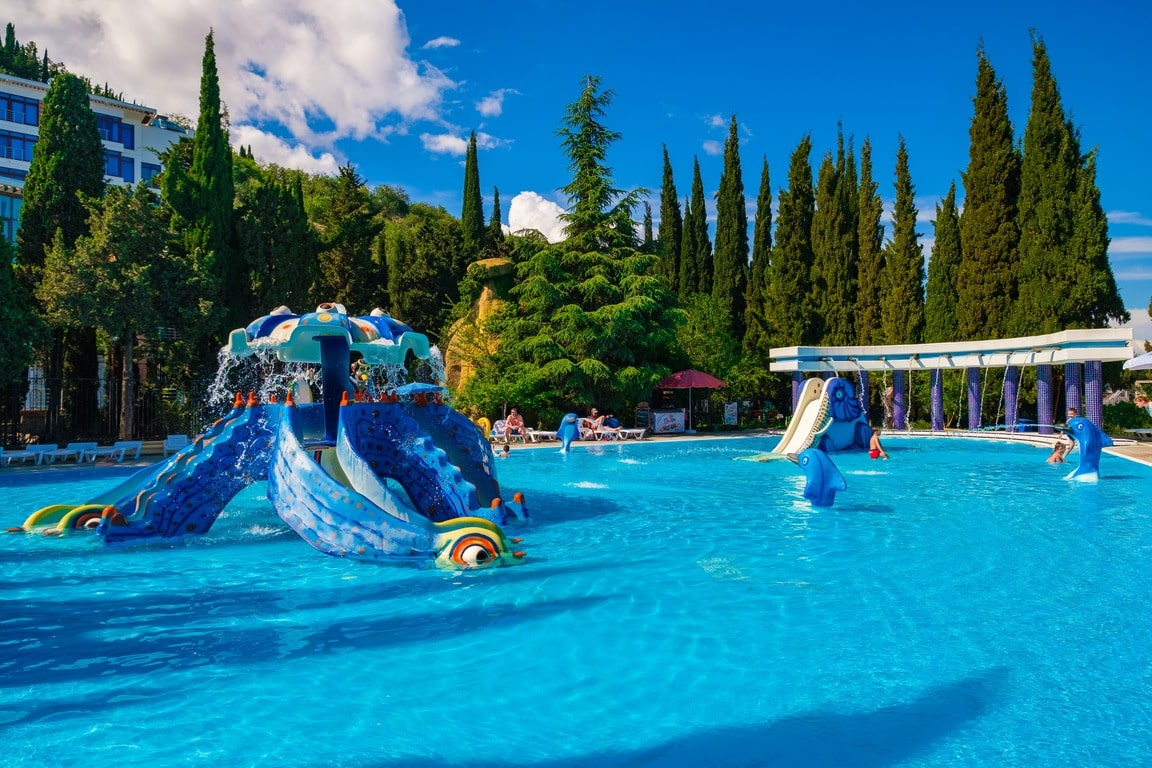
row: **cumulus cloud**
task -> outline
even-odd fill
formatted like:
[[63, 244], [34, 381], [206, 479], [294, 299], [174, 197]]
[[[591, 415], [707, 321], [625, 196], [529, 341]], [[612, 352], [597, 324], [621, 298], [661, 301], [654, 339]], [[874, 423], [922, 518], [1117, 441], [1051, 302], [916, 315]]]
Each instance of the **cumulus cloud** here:
[[710, 127], [717, 128], [723, 128], [726, 124], [724, 118], [719, 114], [708, 116], [707, 122]]
[[551, 244], [565, 240], [564, 225], [559, 216], [565, 212], [561, 206], [533, 191], [523, 191], [512, 198], [508, 214], [509, 230], [515, 232], [524, 229], [535, 229], [542, 233]]
[[502, 115], [504, 97], [509, 94], [519, 94], [513, 89], [498, 89], [482, 99], [476, 105], [477, 110], [483, 117], [492, 117]]
[[723, 154], [724, 146], [722, 142], [714, 140], [705, 140], [702, 145], [703, 150], [706, 154], [715, 156]]
[[444, 93], [457, 84], [433, 66], [413, 60], [408, 53], [410, 40], [404, 19], [394, 0], [319, 5], [303, 0], [204, 0], [200, 2], [149, 4], [146, 13], [132, 0], [10, 0], [8, 17], [18, 19], [21, 40], [36, 41], [41, 49], [67, 52], [64, 61], [69, 70], [110, 84], [128, 99], [167, 112], [197, 115], [204, 37], [213, 29], [221, 92], [235, 133], [248, 124], [289, 136], [288, 146], [304, 145], [303, 160], [343, 139], [382, 138], [416, 120], [439, 120]]
[[340, 163], [331, 152], [322, 152], [317, 156], [299, 143], [291, 144], [276, 136], [251, 126], [234, 126], [231, 132], [233, 138], [238, 145], [250, 146], [254, 157], [261, 163], [273, 163], [282, 167], [295, 169], [312, 174], [338, 175]]
[[[469, 138], [458, 133], [449, 133], [439, 134], [425, 133], [420, 135], [421, 142], [426, 150], [437, 153], [461, 156], [466, 154], [469, 142]], [[510, 142], [479, 131], [476, 135], [478, 149], [491, 149], [507, 145]]]
[[447, 47], [455, 47], [460, 45], [460, 40], [446, 36], [440, 36], [429, 41], [422, 46], [423, 49], [435, 49]]

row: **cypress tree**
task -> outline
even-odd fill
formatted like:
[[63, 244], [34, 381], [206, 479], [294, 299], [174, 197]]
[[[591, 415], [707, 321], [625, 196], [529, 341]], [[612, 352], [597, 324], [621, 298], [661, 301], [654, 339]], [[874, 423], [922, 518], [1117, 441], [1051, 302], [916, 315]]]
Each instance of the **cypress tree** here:
[[653, 220], [651, 206], [646, 199], [643, 204], [644, 206], [644, 213], [642, 227], [643, 236], [641, 246], [641, 251], [645, 253], [654, 253]]
[[960, 340], [990, 339], [1007, 336], [1011, 310], [1017, 296], [1017, 248], [1019, 239], [1016, 217], [1020, 186], [1020, 159], [1014, 142], [1004, 86], [998, 79], [981, 46], [978, 52], [978, 68], [974, 115], [970, 130], [970, 152], [968, 168], [962, 175], [966, 195], [960, 222], [963, 255], [958, 272], [957, 293], [957, 325]]
[[493, 196], [493, 209], [487, 232], [487, 243], [494, 256], [499, 250], [499, 246], [505, 241], [505, 237], [502, 227], [502, 212], [498, 188], [494, 187]]
[[765, 323], [769, 331], [769, 347], [817, 343], [811, 303], [811, 284], [813, 257], [811, 237], [815, 200], [810, 162], [811, 138], [806, 135], [792, 154], [788, 175], [788, 189], [780, 191], [774, 248], [766, 282], [767, 288], [764, 306]]
[[915, 232], [917, 212], [914, 202], [914, 187], [911, 180], [905, 139], [900, 136], [897, 153], [895, 188], [896, 195], [893, 222], [893, 237], [886, 247], [881, 316], [885, 344], [913, 344], [922, 342], [924, 327], [924, 263], [922, 249], [918, 241], [919, 233]]
[[695, 293], [699, 280], [696, 259], [696, 232], [695, 215], [690, 198], [686, 198], [685, 201], [679, 276], [678, 285], [678, 293], [681, 298], [685, 299]]
[[233, 160], [221, 105], [218, 73], [214, 49], [214, 34], [211, 30], [205, 39], [200, 92], [200, 111], [192, 151], [192, 160], [188, 175], [192, 206], [186, 243], [189, 254], [199, 250], [204, 261], [205, 271], [217, 285], [216, 301], [222, 309], [223, 323], [220, 332], [243, 326], [250, 318], [243, 314], [248, 298], [246, 271], [235, 245]]
[[772, 214], [771, 210], [772, 196], [768, 161], [765, 156], [763, 162], [753, 232], [753, 244], [746, 302], [745, 329], [742, 345], [744, 352], [763, 363], [767, 363], [769, 350], [767, 343], [770, 335], [765, 323], [765, 305], [772, 245]]
[[924, 341], [930, 343], [953, 341], [957, 336], [956, 313], [957, 292], [956, 279], [962, 253], [959, 219], [956, 203], [956, 185], [953, 181], [944, 200], [936, 206], [936, 216], [934, 222], [935, 240], [928, 269], [925, 305], [925, 324]]
[[1071, 243], [1071, 253], [1077, 255], [1078, 278], [1074, 282], [1067, 298], [1068, 310], [1068, 327], [1093, 328], [1107, 327], [1111, 322], [1127, 323], [1130, 317], [1119, 294], [1107, 252], [1110, 241], [1106, 215], [1100, 203], [1100, 193], [1096, 181], [1096, 162], [1094, 149], [1085, 157], [1078, 176], [1074, 213], [1074, 236]]
[[474, 130], [470, 135], [468, 148], [466, 153], [461, 224], [463, 235], [463, 245], [466, 261], [471, 262], [479, 257], [485, 242], [485, 225], [482, 206], [482, 199], [478, 166], [476, 134]]
[[660, 202], [660, 221], [657, 234], [659, 262], [659, 274], [664, 275], [672, 291], [679, 291], [679, 284], [681, 268], [680, 264], [684, 223], [682, 217], [666, 144], [663, 149], [663, 172]]
[[739, 153], [739, 146], [736, 117], [732, 116], [724, 152], [724, 163], [717, 199], [717, 216], [715, 246], [713, 257], [714, 275], [712, 294], [720, 310], [728, 319], [728, 329], [735, 339], [743, 339], [745, 324], [745, 297], [748, 281], [748, 262], [747, 215]]
[[872, 177], [871, 140], [866, 138], [862, 146], [861, 155], [860, 180], [857, 196], [857, 292], [855, 316], [857, 344], [872, 345], [881, 343], [882, 337], [881, 321], [882, 277], [884, 269], [883, 230], [881, 223], [883, 208], [877, 184]]
[[707, 209], [698, 158], [694, 158], [694, 166], [691, 202], [694, 213], [693, 224], [693, 238], [694, 244], [693, 259], [695, 263], [696, 282], [691, 291], [710, 294], [712, 290], [714, 269], [711, 242], [708, 234]]
[[826, 345], [851, 345], [857, 337], [853, 321], [856, 296], [856, 187], [854, 163], [850, 167], [845, 153], [842, 129], [838, 134], [837, 156], [834, 164], [831, 154], [826, 155], [817, 174], [816, 208], [814, 216], [812, 240], [814, 256], [812, 304], [815, 310], [819, 338]]
[[47, 248], [51, 247], [58, 229], [65, 247], [71, 247], [79, 237], [88, 233], [88, 212], [81, 197], [100, 197], [104, 188], [104, 152], [95, 117], [89, 106], [87, 89], [81, 79], [69, 73], [60, 73], [50, 85], [43, 100], [38, 140], [24, 185], [20, 228], [16, 237], [18, 274], [26, 290], [31, 292], [40, 278]]

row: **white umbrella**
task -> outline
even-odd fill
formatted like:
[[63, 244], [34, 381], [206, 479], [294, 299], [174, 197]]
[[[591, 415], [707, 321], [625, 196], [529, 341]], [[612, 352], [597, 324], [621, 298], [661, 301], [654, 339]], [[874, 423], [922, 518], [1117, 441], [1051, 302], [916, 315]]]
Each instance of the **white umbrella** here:
[[1135, 357], [1129, 360], [1124, 363], [1123, 369], [1128, 370], [1152, 370], [1152, 352]]

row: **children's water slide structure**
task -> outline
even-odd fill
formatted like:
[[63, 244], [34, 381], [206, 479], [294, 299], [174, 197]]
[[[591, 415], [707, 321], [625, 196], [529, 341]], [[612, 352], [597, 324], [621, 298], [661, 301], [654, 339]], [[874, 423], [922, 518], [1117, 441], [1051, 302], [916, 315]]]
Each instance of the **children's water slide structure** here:
[[[468, 569], [518, 562], [525, 554], [515, 551], [501, 526], [528, 514], [520, 493], [505, 501], [497, 479], [492, 448], [478, 427], [445, 403], [442, 383], [409, 382], [408, 368], [436, 359], [426, 337], [378, 310], [364, 316], [350, 316], [341, 304], [321, 304], [315, 312], [296, 316], [284, 306], [232, 333], [222, 355], [231, 366], [245, 360], [260, 360], [278, 382], [289, 382], [282, 405], [274, 397], [236, 396], [232, 409], [186, 448], [83, 504], [52, 504], [29, 516], [22, 530], [60, 533], [91, 528], [109, 544], [180, 537], [206, 533], [228, 503], [243, 487], [267, 479], [268, 497], [279, 516], [313, 547], [329, 555], [387, 562], [422, 562], [448, 569]], [[353, 356], [357, 357], [357, 381], [350, 378]], [[319, 386], [321, 397], [313, 403], [313, 386]]]
[[819, 448], [827, 452], [834, 452], [854, 449], [867, 450], [871, 433], [861, 402], [857, 399], [851, 383], [843, 378], [835, 377], [830, 379], [812, 378], [805, 380], [796, 405], [795, 412], [782, 438], [772, 452], [782, 458], [790, 454], [797, 455], [810, 448]]

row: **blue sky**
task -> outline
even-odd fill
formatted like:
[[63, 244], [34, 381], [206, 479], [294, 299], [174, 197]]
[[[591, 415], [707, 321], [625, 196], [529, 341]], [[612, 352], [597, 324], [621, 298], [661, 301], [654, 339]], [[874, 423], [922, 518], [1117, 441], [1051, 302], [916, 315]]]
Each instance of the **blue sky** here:
[[804, 134], [812, 134], [814, 167], [834, 145], [838, 122], [858, 145], [869, 135], [882, 196], [890, 202], [897, 136], [906, 138], [926, 251], [931, 249], [934, 206], [966, 165], [978, 46], [981, 42], [1008, 92], [1010, 115], [1022, 136], [1031, 91], [1030, 27], [1044, 36], [1066, 109], [1080, 128], [1085, 145], [1099, 147], [1098, 180], [1111, 225], [1113, 267], [1127, 307], [1145, 310], [1152, 294], [1152, 197], [1146, 180], [1152, 171], [1152, 47], [1146, 43], [1152, 12], [1143, 2], [1086, 7], [1068, 2], [973, 2], [965, 4], [824, 2], [820, 4], [741, 2], [707, 4], [647, 1], [570, 3], [540, 0], [494, 4], [449, 0], [342, 2], [320, 6], [300, 0], [217, 0], [143, 8], [126, 0], [17, 0], [11, 14], [21, 41], [34, 40], [74, 70], [123, 90], [125, 96], [165, 111], [195, 115], [203, 35], [214, 27], [222, 86], [236, 141], [252, 145], [258, 158], [327, 173], [350, 161], [370, 184], [399, 184], [415, 198], [460, 213], [463, 149], [469, 130], [481, 135], [480, 180], [486, 196], [499, 187], [506, 224], [547, 226], [565, 200], [557, 190], [570, 178], [557, 135], [566, 106], [578, 96], [584, 74], [597, 74], [616, 95], [604, 122], [623, 136], [607, 158], [620, 187], [660, 190], [663, 144], [667, 144], [681, 198], [689, 192], [693, 156], [699, 157], [707, 196], [717, 188], [729, 116], [738, 116], [745, 188], [751, 203], [758, 188], [761, 158], [768, 158], [775, 190], [785, 184], [789, 156]]

